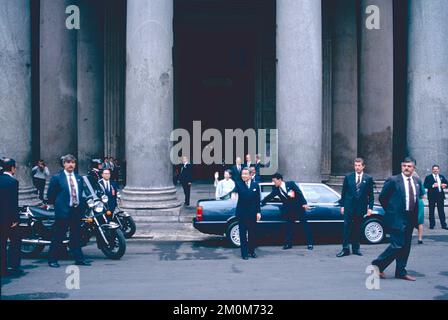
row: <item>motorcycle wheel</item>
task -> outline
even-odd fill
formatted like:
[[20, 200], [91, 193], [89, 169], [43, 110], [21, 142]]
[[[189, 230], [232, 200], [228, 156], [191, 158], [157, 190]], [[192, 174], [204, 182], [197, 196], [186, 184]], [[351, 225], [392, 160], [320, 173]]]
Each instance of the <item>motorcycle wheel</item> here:
[[136, 226], [135, 222], [131, 216], [127, 217], [122, 218], [122, 223], [123, 227], [122, 230], [125, 237], [127, 239], [131, 238], [135, 233], [136, 231]]
[[22, 241], [21, 248], [21, 257], [27, 259], [34, 258], [40, 255], [40, 253], [44, 250], [45, 246], [46, 245], [39, 244], [35, 244], [23, 243]]
[[103, 243], [100, 245], [100, 249], [107, 258], [115, 260], [119, 260], [124, 254], [126, 250], [126, 241], [123, 232], [119, 228], [115, 229], [102, 229], [110, 245]]

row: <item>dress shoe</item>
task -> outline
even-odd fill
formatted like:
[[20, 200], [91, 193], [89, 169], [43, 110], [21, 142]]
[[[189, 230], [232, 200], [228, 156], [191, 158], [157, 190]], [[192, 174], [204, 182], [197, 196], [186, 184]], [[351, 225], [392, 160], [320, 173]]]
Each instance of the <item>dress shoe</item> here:
[[448, 230], [448, 226], [443, 226], [442, 229], [447, 230]]
[[247, 260], [250, 259], [246, 256], [242, 257], [243, 260]]
[[255, 252], [254, 253], [250, 253], [249, 256], [252, 258], [257, 258], [257, 256]]
[[80, 261], [76, 261], [75, 264], [75, 265], [82, 266], [91, 266], [91, 263], [88, 262], [84, 260], [78, 260]]
[[416, 278], [409, 275], [404, 275], [406, 276], [396, 276], [397, 279], [400, 279], [410, 281], [416, 281]]
[[308, 245], [307, 248], [309, 250], [313, 250], [313, 245]]
[[429, 229], [432, 229], [430, 230], [434, 229], [434, 226], [430, 226]]
[[58, 262], [49, 262], [48, 265], [53, 268], [59, 268], [60, 266]]
[[283, 248], [283, 250], [291, 249], [293, 247], [290, 245], [284, 245]]
[[418, 244], [423, 244], [423, 241], [422, 240], [418, 240]]
[[342, 257], [350, 255], [350, 252], [345, 250], [343, 250], [337, 254], [336, 257]]
[[355, 255], [362, 256], [364, 255], [358, 250], [357, 250], [353, 251], [354, 256]]

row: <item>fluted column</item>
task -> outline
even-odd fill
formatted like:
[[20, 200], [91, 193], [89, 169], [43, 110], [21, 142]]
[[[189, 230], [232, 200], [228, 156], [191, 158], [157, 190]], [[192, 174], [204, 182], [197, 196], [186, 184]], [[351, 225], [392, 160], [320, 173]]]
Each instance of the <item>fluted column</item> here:
[[448, 42], [448, 25], [446, 21], [448, 10], [448, 0], [411, 0], [409, 12], [408, 71], [408, 101], [407, 142], [409, 154], [417, 160], [417, 164], [420, 175], [430, 174], [433, 163], [440, 165], [442, 172], [447, 172], [448, 168]]
[[19, 204], [32, 204], [38, 201], [31, 180], [32, 142], [31, 119], [31, 27], [30, 0], [3, 0], [0, 6], [0, 68], [1, 72], [0, 81], [0, 134], [1, 138], [0, 147], [0, 157], [9, 157], [15, 159], [17, 163], [16, 177], [19, 181]]
[[[360, 48], [359, 55], [360, 62], [359, 87], [359, 136], [358, 145], [359, 149], [358, 154], [366, 159], [368, 173], [372, 175], [375, 180], [383, 180], [392, 174], [393, 127], [394, 87], [394, 78], [393, 17], [393, 0], [361, 0]], [[365, 12], [368, 5], [374, 5], [379, 8], [380, 29], [368, 29], [365, 22], [369, 14]]]
[[287, 179], [310, 182], [321, 182], [322, 108], [322, 24], [321, 1], [311, 0], [279, 0], [277, 4], [277, 39], [276, 48], [278, 64], [277, 69], [277, 80], [276, 113], [279, 142], [279, 169]]
[[127, 42], [126, 46], [127, 54], [126, 87], [126, 146], [127, 168], [127, 184], [123, 192], [123, 198], [124, 208], [132, 210], [146, 210], [172, 208], [181, 205], [176, 197], [176, 191], [172, 181], [172, 165], [170, 161], [170, 136], [173, 126], [173, 74], [172, 57], [173, 35], [172, 21], [173, 15], [173, 1], [159, 0], [133, 0], [127, 2]]
[[77, 156], [77, 56], [76, 42], [77, 34], [76, 29], [66, 29], [66, 7], [72, 5], [74, 1], [66, 0], [42, 0], [40, 4], [40, 123], [40, 157], [45, 160], [52, 174], [61, 169], [59, 162], [60, 156], [71, 153]]

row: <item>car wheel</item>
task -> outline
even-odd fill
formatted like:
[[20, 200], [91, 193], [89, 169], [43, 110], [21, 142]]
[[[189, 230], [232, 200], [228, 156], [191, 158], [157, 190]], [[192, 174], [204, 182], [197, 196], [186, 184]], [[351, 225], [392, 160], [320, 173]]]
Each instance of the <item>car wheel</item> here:
[[384, 240], [385, 236], [384, 229], [382, 222], [376, 219], [372, 219], [368, 220], [364, 223], [363, 232], [364, 239], [367, 243], [372, 244], [376, 244], [380, 243]]
[[233, 221], [235, 222], [230, 223], [228, 227], [226, 232], [226, 236], [230, 244], [235, 247], [239, 247], [240, 245], [239, 229], [239, 225], [237, 221]]

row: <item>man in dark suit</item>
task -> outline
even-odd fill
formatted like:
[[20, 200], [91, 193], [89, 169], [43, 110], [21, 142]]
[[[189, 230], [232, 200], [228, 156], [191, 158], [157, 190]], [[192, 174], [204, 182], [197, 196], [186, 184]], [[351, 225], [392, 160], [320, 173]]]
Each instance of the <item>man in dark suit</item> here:
[[110, 169], [104, 169], [102, 172], [102, 178], [98, 182], [105, 194], [108, 198], [108, 209], [113, 212], [114, 212], [117, 206], [117, 194], [119, 189], [118, 184], [110, 179], [111, 177], [111, 173]]
[[354, 161], [354, 168], [355, 172], [348, 174], [345, 178], [343, 184], [342, 193], [340, 201], [341, 208], [341, 212], [344, 216], [344, 222], [343, 245], [342, 251], [337, 254], [337, 257], [342, 257], [350, 255], [350, 239], [352, 246], [352, 251], [354, 255], [362, 256], [360, 249], [361, 227], [361, 223], [365, 215], [371, 215], [374, 203], [373, 180], [370, 176], [364, 173], [365, 165], [364, 159], [360, 158], [356, 158]]
[[261, 183], [261, 178], [260, 169], [264, 167], [264, 166], [261, 162], [261, 156], [262, 155], [258, 154], [256, 156], [256, 161], [254, 166], [256, 171], [255, 177], [255, 181], [259, 183], [260, 181]]
[[230, 170], [231, 170], [232, 181], [233, 180], [235, 181], [233, 182], [241, 181], [241, 172], [243, 168], [242, 161], [240, 157], [237, 157], [235, 161], [235, 165], [232, 166]]
[[193, 179], [192, 174], [192, 165], [188, 162], [188, 158], [184, 155], [182, 158], [182, 163], [180, 166], [179, 172], [178, 179], [181, 184], [182, 185], [185, 197], [185, 205], [188, 206], [190, 205], [190, 195], [191, 187]]
[[51, 178], [47, 194], [49, 204], [54, 204], [55, 214], [55, 222], [53, 228], [53, 236], [49, 252], [49, 266], [56, 268], [60, 266], [58, 261], [68, 229], [70, 229], [70, 241], [69, 246], [74, 256], [76, 265], [91, 265], [84, 260], [84, 256], [81, 249], [81, 232], [80, 228], [82, 216], [85, 209], [85, 202], [83, 198], [83, 188], [84, 186], [82, 178], [74, 172], [76, 164], [76, 158], [72, 155], [65, 155], [62, 160], [64, 169], [58, 174]]
[[380, 254], [376, 260], [372, 261], [372, 265], [377, 266], [380, 278], [385, 279], [384, 270], [396, 259], [395, 277], [401, 279], [412, 281], [417, 280], [406, 272], [406, 267], [411, 247], [411, 242], [413, 230], [418, 225], [418, 207], [419, 203], [418, 199], [423, 195], [423, 190], [421, 190], [421, 182], [419, 178], [412, 176], [415, 169], [415, 161], [411, 158], [405, 158], [401, 165], [402, 173], [391, 177], [387, 179], [379, 196], [379, 200], [385, 211], [384, 223], [390, 234], [390, 244], [383, 253]]
[[448, 180], [444, 176], [439, 174], [440, 172], [440, 167], [437, 165], [432, 165], [432, 173], [426, 177], [424, 182], [424, 186], [428, 191], [429, 213], [430, 229], [433, 229], [435, 225], [435, 208], [437, 207], [438, 212], [441, 225], [442, 228], [448, 230], [446, 219], [444, 211], [444, 204], [445, 194], [444, 189], [446, 189], [448, 184]]
[[272, 201], [276, 196], [283, 202], [282, 213], [286, 221], [286, 227], [285, 242], [283, 248], [285, 250], [292, 248], [294, 226], [297, 219], [299, 219], [304, 228], [308, 250], [313, 250], [313, 244], [312, 235], [306, 216], [306, 210], [308, 209], [307, 202], [300, 189], [294, 181], [288, 181], [284, 182], [281, 174], [277, 173], [271, 178], [274, 185], [272, 192], [264, 198], [261, 205], [264, 206], [267, 202]]
[[248, 168], [243, 168], [241, 172], [241, 180], [235, 181], [235, 187], [232, 192], [238, 193], [238, 198], [236, 210], [236, 217], [239, 223], [239, 230], [241, 249], [241, 255], [244, 260], [247, 260], [249, 256], [253, 258], [257, 257], [255, 252], [256, 242], [256, 222], [261, 219], [260, 208], [260, 192], [259, 185], [250, 178], [250, 173]]
[[[2, 276], [15, 275], [20, 275], [24, 273], [20, 268], [20, 258], [21, 238], [18, 229], [19, 220], [18, 199], [19, 182], [13, 177], [16, 171], [16, 164], [13, 159], [3, 158], [0, 165], [3, 172], [0, 176], [0, 227], [1, 273]], [[10, 239], [9, 250], [7, 250], [7, 240]], [[7, 269], [9, 264], [10, 270]]]

